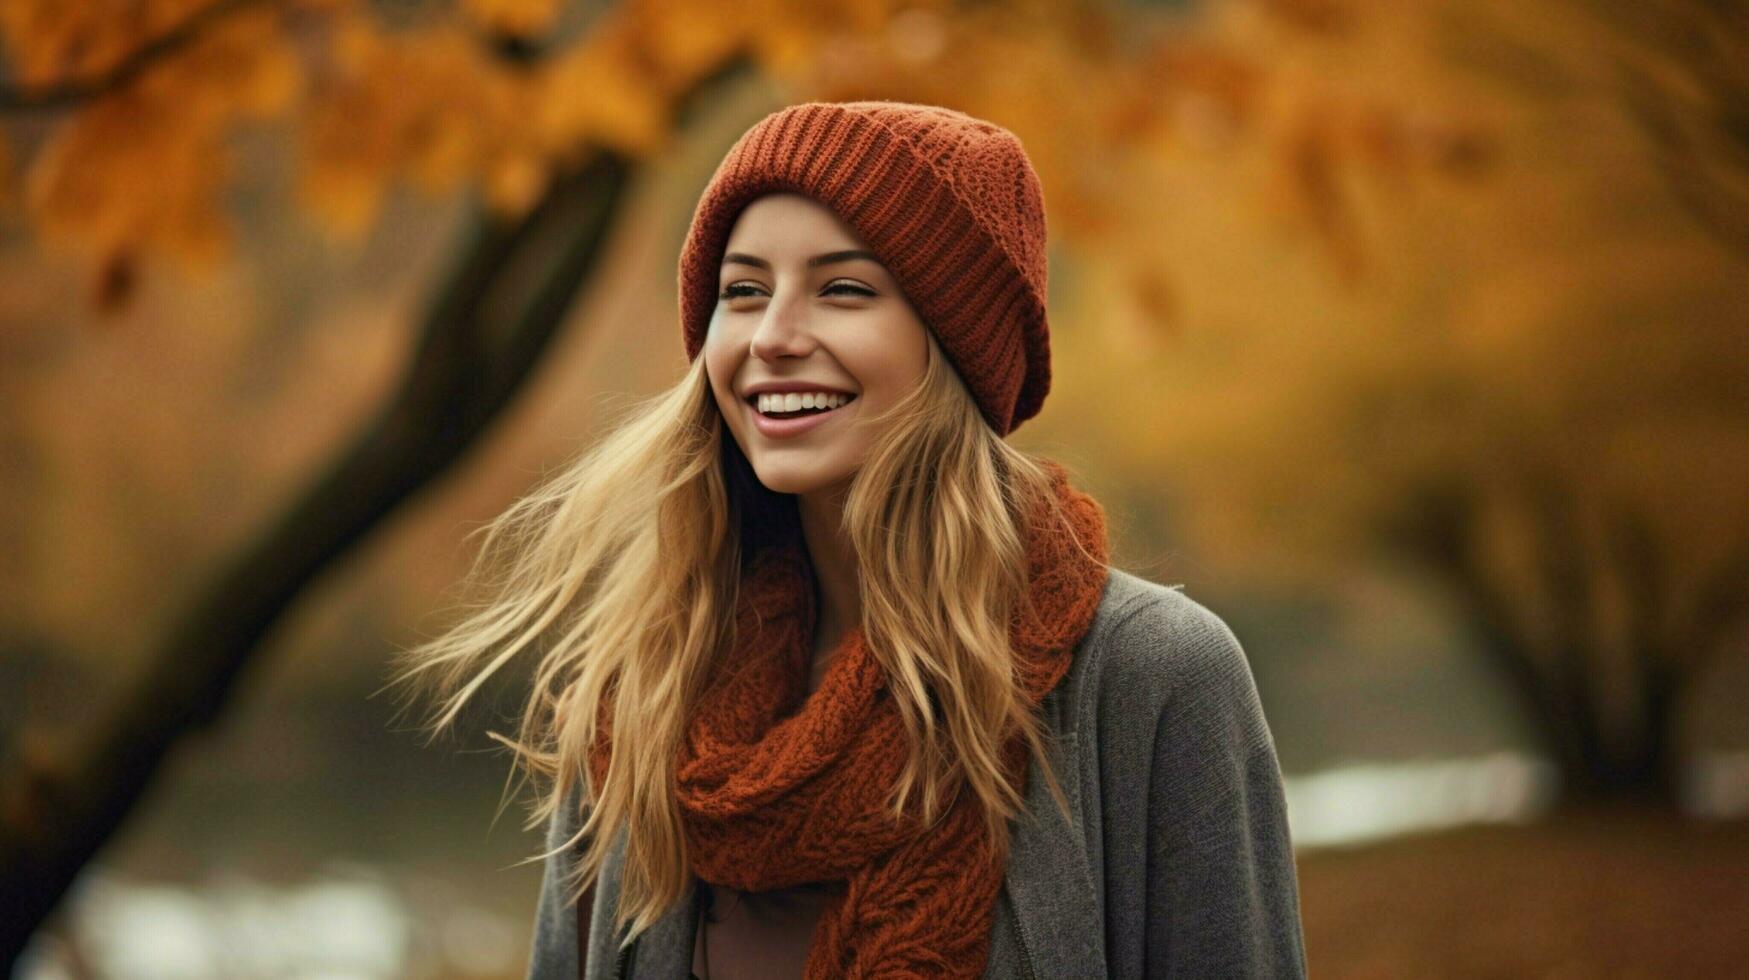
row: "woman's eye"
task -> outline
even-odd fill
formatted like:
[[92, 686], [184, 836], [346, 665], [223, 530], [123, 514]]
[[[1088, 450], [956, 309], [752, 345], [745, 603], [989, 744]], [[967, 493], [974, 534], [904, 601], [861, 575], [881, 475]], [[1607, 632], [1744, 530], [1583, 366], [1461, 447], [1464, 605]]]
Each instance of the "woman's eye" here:
[[[827, 294], [853, 295], [868, 298], [878, 295], [873, 291], [848, 281], [837, 281], [827, 286], [823, 292]], [[745, 283], [736, 283], [723, 288], [719, 297], [726, 300], [758, 295], [760, 287]]]
[[848, 290], [850, 294], [865, 297], [872, 297], [876, 295], [873, 291], [850, 282], [844, 281], [836, 281], [826, 288], [825, 293], [837, 293], [843, 290]]

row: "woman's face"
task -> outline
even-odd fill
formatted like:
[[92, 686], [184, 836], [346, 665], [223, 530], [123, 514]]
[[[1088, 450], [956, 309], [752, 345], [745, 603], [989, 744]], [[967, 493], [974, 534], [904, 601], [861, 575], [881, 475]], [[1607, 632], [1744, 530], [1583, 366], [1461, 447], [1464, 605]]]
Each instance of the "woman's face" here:
[[[719, 295], [702, 351], [714, 397], [731, 433], [765, 486], [779, 493], [804, 494], [846, 486], [866, 456], [874, 434], [846, 423], [886, 411], [918, 382], [926, 368], [927, 330], [887, 270], [832, 210], [807, 196], [782, 191], [754, 199], [739, 215], [726, 244], [718, 284]], [[813, 410], [784, 422], [785, 411], [805, 392], [836, 396], [823, 404], [850, 399], [839, 407]], [[758, 410], [758, 393], [775, 386], [790, 402]]]

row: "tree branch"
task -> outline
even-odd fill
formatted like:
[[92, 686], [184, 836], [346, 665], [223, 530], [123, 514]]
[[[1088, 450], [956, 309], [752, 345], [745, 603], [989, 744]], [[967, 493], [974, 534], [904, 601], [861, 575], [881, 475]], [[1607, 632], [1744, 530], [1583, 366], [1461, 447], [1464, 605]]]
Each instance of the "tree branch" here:
[[61, 109], [110, 93], [123, 87], [157, 62], [172, 56], [197, 38], [212, 25], [261, 0], [214, 0], [160, 35], [131, 52], [110, 67], [82, 78], [64, 80], [44, 86], [24, 88], [0, 84], [0, 112], [25, 112]]
[[1604, 736], [1592, 656], [1596, 644], [1593, 615], [1594, 603], [1592, 583], [1573, 495], [1562, 481], [1563, 477], [1542, 466], [1524, 476], [1525, 500], [1534, 519], [1539, 545], [1537, 554], [1551, 609], [1558, 695], [1565, 702], [1565, 714], [1584, 759], [1585, 774], [1591, 780], [1607, 779], [1611, 769], [1610, 754]]
[[[1682, 67], [1688, 87], [1676, 94], [1657, 72], [1619, 60], [1612, 70], [1615, 83], [1629, 114], [1650, 139], [1653, 159], [1670, 190], [1694, 218], [1723, 243], [1741, 252], [1749, 252], [1749, 107], [1749, 71], [1744, 66], [1749, 47], [1742, 39], [1749, 20], [1736, 5], [1692, 3], [1660, 7], [1661, 16], [1678, 15], [1658, 48], [1667, 56], [1658, 67]], [[1698, 101], [1687, 94], [1693, 89], [1702, 93]]]
[[1685, 633], [1695, 645], [1691, 671], [1697, 673], [1707, 668], [1712, 659], [1723, 654], [1726, 633], [1749, 615], [1749, 543], [1730, 554], [1714, 573], [1700, 584]]
[[1531, 655], [1534, 644], [1518, 624], [1508, 595], [1499, 588], [1474, 547], [1479, 534], [1480, 502], [1476, 491], [1453, 478], [1450, 482], [1431, 482], [1405, 495], [1400, 513], [1385, 525], [1385, 540], [1434, 575], [1459, 603], [1476, 638], [1479, 652], [1498, 672], [1567, 777], [1582, 765], [1582, 753], [1574, 739], [1565, 701]]
[[[328, 569], [361, 544], [390, 514], [455, 466], [524, 387], [602, 254], [625, 199], [633, 165], [613, 152], [600, 150], [555, 183], [521, 220], [482, 217], [455, 268], [425, 316], [420, 344], [391, 400], [293, 506], [214, 575], [214, 586], [183, 614], [147, 658], [147, 673], [69, 759], [39, 765], [8, 780], [0, 818], [0, 871], [8, 885], [0, 899], [0, 957], [15, 964], [30, 935], [57, 905], [81, 869], [117, 830], [179, 742], [211, 726], [234, 700], [246, 669], [256, 666], [263, 641], [300, 596]], [[526, 302], [506, 308], [501, 294], [529, 281], [518, 274], [530, 267], [540, 270]], [[686, 102], [747, 62], [737, 59], [701, 82]]]
[[1683, 676], [1671, 657], [1681, 641], [1672, 642], [1667, 630], [1668, 618], [1665, 566], [1660, 554], [1656, 536], [1644, 509], [1623, 505], [1610, 520], [1610, 552], [1624, 588], [1627, 613], [1626, 636], [1640, 685], [1638, 696], [1642, 728], [1640, 749], [1633, 765], [1655, 794], [1668, 799], [1675, 790], [1676, 702]]

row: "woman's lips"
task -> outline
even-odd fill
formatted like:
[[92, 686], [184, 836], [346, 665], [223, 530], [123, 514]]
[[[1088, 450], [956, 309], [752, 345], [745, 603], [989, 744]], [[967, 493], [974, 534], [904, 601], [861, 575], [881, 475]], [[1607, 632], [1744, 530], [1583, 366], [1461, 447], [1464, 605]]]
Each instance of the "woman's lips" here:
[[769, 438], [788, 438], [797, 436], [813, 429], [840, 414], [843, 410], [856, 403], [857, 399], [853, 398], [839, 406], [826, 411], [785, 419], [771, 418], [758, 411], [755, 406], [744, 401], [748, 411], [752, 413], [754, 425], [761, 434]]

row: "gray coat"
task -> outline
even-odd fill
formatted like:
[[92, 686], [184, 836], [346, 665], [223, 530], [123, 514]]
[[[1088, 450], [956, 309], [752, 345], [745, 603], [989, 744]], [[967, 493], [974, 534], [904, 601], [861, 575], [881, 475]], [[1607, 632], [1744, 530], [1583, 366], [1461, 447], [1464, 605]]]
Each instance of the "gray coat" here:
[[[1041, 703], [1055, 739], [1053, 760], [1076, 819], [1065, 824], [1034, 762], [1028, 778], [1028, 815], [1013, 823], [1013, 844], [993, 923], [986, 978], [1303, 977], [1306, 972], [1295, 867], [1277, 758], [1245, 654], [1223, 619], [1179, 591], [1113, 568], [1101, 605], [1066, 677]], [[609, 914], [617, 898], [626, 845], [622, 829], [599, 878], [588, 938], [587, 980], [623, 977], [684, 980], [689, 971], [697, 920], [694, 902], [683, 901], [620, 955]], [[531, 948], [530, 980], [572, 980], [578, 976], [577, 908], [560, 891], [556, 855], [547, 861]], [[548, 826], [549, 849], [570, 836], [576, 824], [560, 818]]]

